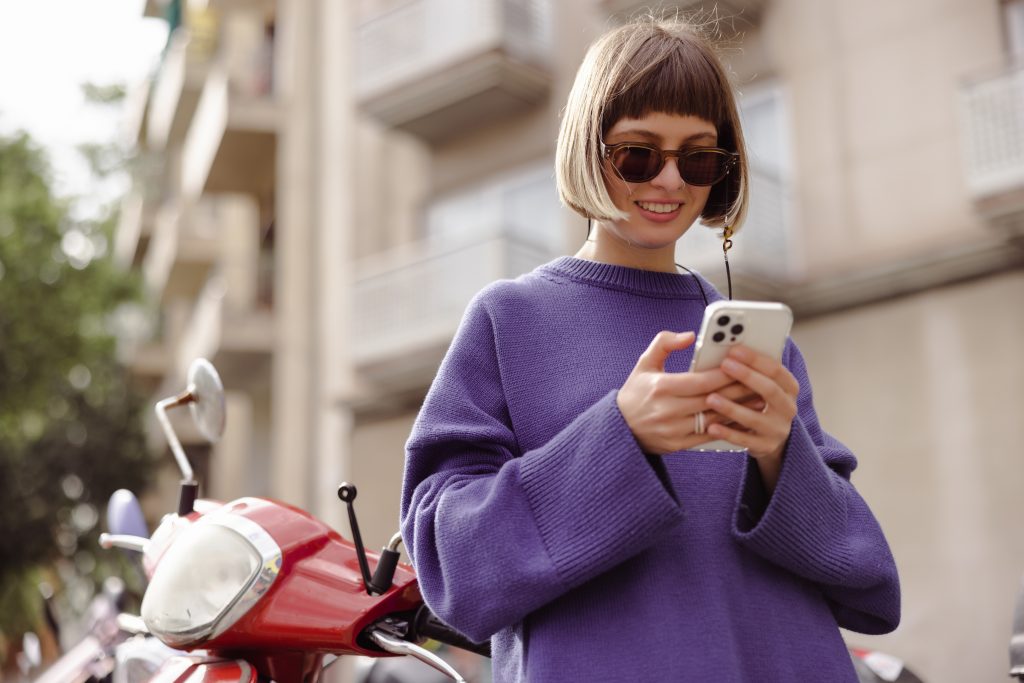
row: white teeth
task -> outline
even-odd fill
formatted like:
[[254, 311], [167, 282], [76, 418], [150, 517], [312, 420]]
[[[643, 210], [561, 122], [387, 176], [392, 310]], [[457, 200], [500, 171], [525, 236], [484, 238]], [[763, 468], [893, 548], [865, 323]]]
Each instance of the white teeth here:
[[641, 202], [637, 202], [638, 205], [645, 210], [657, 213], [669, 213], [674, 211], [679, 208], [680, 204], [678, 203], [672, 204]]

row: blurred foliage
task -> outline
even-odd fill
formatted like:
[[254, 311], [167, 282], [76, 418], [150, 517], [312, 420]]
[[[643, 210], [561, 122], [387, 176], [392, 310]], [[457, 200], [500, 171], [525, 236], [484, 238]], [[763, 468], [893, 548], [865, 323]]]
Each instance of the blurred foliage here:
[[[77, 145], [77, 150], [82, 155], [96, 178], [104, 178], [122, 171], [134, 164], [135, 160], [131, 158], [121, 146], [112, 142], [88, 142]], [[92, 105], [107, 106], [120, 105], [126, 99], [126, 89], [123, 84], [113, 84], [101, 85], [90, 83], [80, 85], [85, 101]]]
[[25, 133], [0, 137], [0, 501], [0, 634], [11, 640], [37, 624], [40, 596], [34, 584], [43, 567], [61, 568], [61, 576], [102, 576], [103, 553], [97, 547], [98, 521], [110, 494], [120, 487], [139, 492], [147, 483], [150, 464], [142, 429], [142, 400], [131, 390], [126, 371], [115, 360], [115, 340], [108, 331], [119, 307], [138, 300], [140, 288], [134, 277], [115, 266], [109, 255], [117, 212], [95, 221], [72, 221], [68, 201], [53, 196], [47, 159]]
[[123, 101], [126, 95], [126, 89], [124, 85], [119, 83], [102, 85], [91, 83], [86, 83], [81, 86], [84, 95], [87, 101], [99, 104], [117, 104]]

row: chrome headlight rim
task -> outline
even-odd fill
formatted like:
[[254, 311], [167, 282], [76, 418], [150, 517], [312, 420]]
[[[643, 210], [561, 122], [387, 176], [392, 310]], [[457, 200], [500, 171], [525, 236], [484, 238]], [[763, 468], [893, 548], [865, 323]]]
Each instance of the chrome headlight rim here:
[[[270, 589], [280, 574], [282, 563], [282, 553], [278, 545], [266, 530], [253, 520], [237, 514], [217, 511], [209, 514], [196, 521], [190, 528], [182, 532], [183, 536], [209, 526], [217, 526], [233, 532], [239, 536], [256, 552], [260, 565], [258, 569], [235, 595], [212, 620], [193, 628], [176, 631], [167, 631], [146, 623], [151, 632], [170, 647], [176, 648], [195, 645], [216, 638], [234, 625], [254, 607]], [[154, 581], [161, 571], [159, 565], [154, 575]]]

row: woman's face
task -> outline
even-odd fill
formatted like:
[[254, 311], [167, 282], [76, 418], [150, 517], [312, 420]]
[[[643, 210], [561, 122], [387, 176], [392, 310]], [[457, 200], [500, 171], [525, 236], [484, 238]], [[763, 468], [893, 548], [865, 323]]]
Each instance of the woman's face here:
[[[686, 184], [680, 176], [676, 159], [671, 157], [655, 178], [641, 183], [628, 183], [620, 177], [607, 158], [603, 162], [605, 184], [611, 197], [617, 207], [628, 214], [626, 219], [600, 223], [599, 228], [621, 249], [660, 250], [674, 253], [675, 243], [700, 215], [710, 194], [711, 186], [693, 186]], [[606, 133], [604, 142], [608, 145], [625, 142], [640, 142], [654, 145], [663, 150], [675, 150], [699, 146], [716, 146], [717, 132], [715, 125], [698, 117], [654, 112], [643, 117], [619, 119]]]

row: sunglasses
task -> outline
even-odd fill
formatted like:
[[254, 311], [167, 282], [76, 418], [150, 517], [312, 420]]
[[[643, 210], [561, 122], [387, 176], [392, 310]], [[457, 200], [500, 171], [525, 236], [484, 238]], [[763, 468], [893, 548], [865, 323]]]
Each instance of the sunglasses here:
[[611, 145], [601, 144], [604, 158], [608, 159], [620, 177], [626, 182], [637, 183], [649, 181], [660, 174], [669, 157], [675, 157], [680, 176], [686, 184], [696, 186], [710, 186], [722, 181], [738, 163], [739, 155], [724, 149], [715, 147], [697, 147], [680, 150], [663, 150], [655, 146], [641, 143], [625, 142]]

